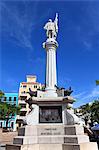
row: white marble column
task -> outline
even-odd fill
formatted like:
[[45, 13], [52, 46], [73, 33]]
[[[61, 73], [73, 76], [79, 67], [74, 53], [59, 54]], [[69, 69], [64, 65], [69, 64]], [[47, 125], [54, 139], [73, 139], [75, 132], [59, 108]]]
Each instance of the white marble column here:
[[58, 44], [56, 40], [52, 38], [49, 38], [43, 45], [46, 50], [47, 55], [46, 60], [47, 58], [46, 63], [46, 95], [45, 93], [46, 97], [57, 97], [57, 95], [55, 85], [57, 85], [57, 78], [56, 63], [56, 49], [58, 46]]

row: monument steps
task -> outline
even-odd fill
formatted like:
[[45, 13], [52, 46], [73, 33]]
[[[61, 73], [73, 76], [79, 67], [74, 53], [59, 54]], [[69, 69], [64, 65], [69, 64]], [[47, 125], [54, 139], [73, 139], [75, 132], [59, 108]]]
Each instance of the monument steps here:
[[46, 143], [44, 144], [53, 143], [59, 144], [70, 143], [75, 143], [79, 144], [77, 143], [89, 142], [89, 137], [85, 135], [47, 135], [45, 136], [18, 136], [14, 138], [13, 144], [22, 144], [20, 145], [24, 144], [22, 145], [27, 144], [33, 144], [38, 143], [36, 144], [44, 143], [42, 144]]
[[98, 145], [94, 142], [89, 143], [91, 142], [86, 143], [88, 142], [84, 143], [76, 144], [72, 143], [60, 144], [34, 144], [30, 145], [32, 144], [28, 145], [23, 145], [15, 144], [11, 145], [11, 144], [6, 146], [6, 150], [98, 150], [97, 146]]

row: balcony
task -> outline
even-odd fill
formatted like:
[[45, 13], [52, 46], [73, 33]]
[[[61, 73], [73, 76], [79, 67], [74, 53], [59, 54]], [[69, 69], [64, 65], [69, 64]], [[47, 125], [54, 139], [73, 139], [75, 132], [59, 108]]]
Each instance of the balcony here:
[[21, 116], [17, 115], [17, 119], [20, 120], [24, 120], [25, 118], [25, 116]]
[[21, 104], [26, 104], [25, 100], [19, 100], [18, 103]]
[[23, 112], [27, 112], [27, 108], [21, 108], [20, 111]]

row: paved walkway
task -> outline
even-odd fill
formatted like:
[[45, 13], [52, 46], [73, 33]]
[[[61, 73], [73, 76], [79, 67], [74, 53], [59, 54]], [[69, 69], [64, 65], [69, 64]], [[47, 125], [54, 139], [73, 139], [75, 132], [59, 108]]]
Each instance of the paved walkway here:
[[5, 145], [0, 145], [0, 150], [5, 150]]
[[5, 145], [8, 144], [12, 144], [13, 143], [13, 139], [16, 135], [17, 137], [17, 132], [2, 132], [2, 129], [0, 132], [0, 150], [5, 150]]

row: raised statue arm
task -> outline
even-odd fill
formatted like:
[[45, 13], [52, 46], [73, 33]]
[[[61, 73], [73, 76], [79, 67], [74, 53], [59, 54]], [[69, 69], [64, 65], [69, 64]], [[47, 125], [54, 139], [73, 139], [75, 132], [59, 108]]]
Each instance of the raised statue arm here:
[[56, 32], [57, 34], [58, 32], [58, 13], [56, 13], [56, 16], [54, 21]]

